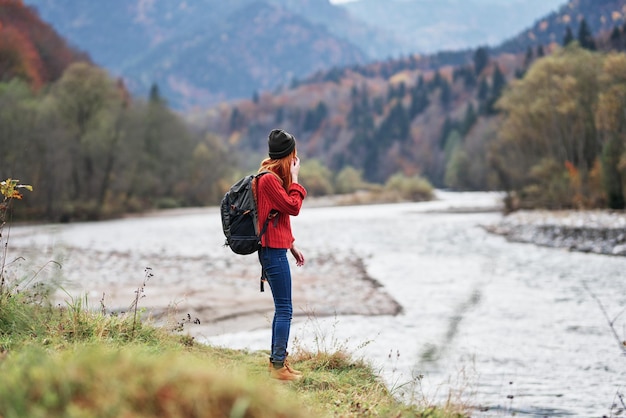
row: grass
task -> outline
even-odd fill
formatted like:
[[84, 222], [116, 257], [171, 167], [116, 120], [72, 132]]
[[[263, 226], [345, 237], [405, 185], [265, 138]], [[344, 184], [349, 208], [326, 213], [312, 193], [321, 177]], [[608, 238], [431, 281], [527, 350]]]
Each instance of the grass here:
[[106, 314], [105, 310], [90, 310], [85, 298], [72, 298], [64, 305], [51, 306], [41, 290], [35, 295], [30, 291], [6, 293], [0, 298], [0, 412], [1, 418], [28, 417], [268, 417], [363, 417], [372, 416], [395, 417], [461, 417], [458, 408], [417, 407], [403, 404], [388, 390], [370, 366], [362, 360], [356, 360], [343, 348], [313, 352], [300, 349], [292, 358], [292, 364], [306, 375], [300, 382], [284, 383], [271, 380], [267, 376], [268, 352], [224, 349], [196, 343], [189, 335], [154, 326], [138, 320], [134, 311], [119, 315]]
[[154, 326], [144, 319], [145, 314], [139, 306], [147, 282], [152, 274], [148, 267], [127, 313], [108, 314], [102, 299], [100, 309], [90, 309], [87, 298], [68, 295], [65, 304], [52, 305], [50, 296], [54, 288], [41, 281], [33, 282], [37, 275], [22, 281], [11, 280], [5, 269], [9, 233], [4, 234], [9, 205], [16, 195], [17, 181], [2, 183], [1, 193], [5, 198], [0, 204], [0, 365], [0, 418], [50, 418], [133, 417], [188, 418], [213, 417], [246, 418], [267, 417], [464, 417], [457, 407], [416, 406], [403, 404], [387, 389], [373, 369], [362, 360], [355, 360], [341, 343], [330, 350], [325, 345], [325, 335], [318, 335], [318, 350], [310, 351], [300, 348], [291, 360], [294, 367], [304, 372], [304, 378], [298, 382], [282, 383], [268, 378], [268, 353], [263, 351], [252, 352], [214, 347], [197, 343], [185, 330], [185, 325], [192, 322], [191, 315], [181, 321], [170, 320], [165, 328]]

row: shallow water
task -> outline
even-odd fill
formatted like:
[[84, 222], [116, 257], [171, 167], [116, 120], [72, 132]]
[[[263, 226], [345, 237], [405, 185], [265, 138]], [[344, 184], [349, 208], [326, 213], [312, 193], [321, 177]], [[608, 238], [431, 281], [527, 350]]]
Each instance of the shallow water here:
[[[474, 416], [609, 416], [618, 391], [626, 393], [626, 362], [599, 306], [588, 291], [595, 293], [610, 315], [617, 316], [626, 306], [625, 258], [587, 254], [506, 242], [504, 238], [486, 233], [481, 226], [499, 221], [501, 214], [491, 210], [497, 195], [485, 193], [439, 193], [439, 202], [348, 207], [306, 207], [292, 222], [298, 244], [309, 260], [324, 254], [357, 254], [364, 259], [368, 274], [404, 308], [400, 315], [315, 317], [315, 306], [294, 306], [294, 311], [306, 311], [308, 318], [296, 318], [292, 330], [292, 351], [298, 347], [330, 350], [346, 348], [370, 361], [397, 395], [418, 402], [441, 402], [447, 398], [476, 407]], [[200, 261], [207, 253], [220, 254], [222, 239], [217, 210], [213, 209], [157, 214], [148, 217], [107, 222], [65, 225], [12, 227], [10, 240], [17, 253], [28, 249], [52, 255], [61, 253], [69, 265], [72, 252], [87, 249], [103, 257], [92, 256], [91, 264], [64, 276], [70, 281], [82, 280], [85, 288], [95, 281], [132, 288], [141, 277], [141, 267], [181, 259], [197, 261], [190, 273], [205, 268]], [[268, 326], [258, 329], [204, 336], [205, 342], [236, 348], [267, 349], [270, 333]], [[169, 266], [168, 279], [179, 281], [195, 280], [187, 270], [177, 273], [179, 266]], [[616, 330], [622, 339], [626, 338], [626, 322], [623, 314], [616, 322]], [[126, 271], [125, 275], [110, 273], [111, 252], [122, 254], [115, 259], [117, 271]], [[298, 280], [299, 270], [293, 267], [294, 282]], [[177, 298], [175, 287], [170, 298]]]

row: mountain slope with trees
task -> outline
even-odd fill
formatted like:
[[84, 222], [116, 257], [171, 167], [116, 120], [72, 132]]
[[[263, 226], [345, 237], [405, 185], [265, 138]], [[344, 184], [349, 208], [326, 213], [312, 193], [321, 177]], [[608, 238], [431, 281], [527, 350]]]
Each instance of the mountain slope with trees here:
[[[367, 63], [374, 59], [383, 60], [403, 55], [452, 48], [451, 39], [470, 38], [469, 33], [516, 19], [531, 21], [540, 11], [520, 3], [510, 6], [485, 5], [484, 1], [470, 0], [453, 4], [438, 2], [380, 2], [384, 9], [376, 11], [374, 25], [353, 16], [354, 8], [371, 3], [365, 0], [341, 6], [332, 4], [327, 0], [233, 0], [226, 2], [203, 0], [180, 2], [156, 2], [139, 0], [98, 2], [42, 0], [25, 0], [34, 7], [67, 38], [91, 54], [95, 62], [124, 78], [127, 86], [134, 93], [146, 95], [153, 83], [158, 84], [162, 94], [172, 106], [182, 110], [197, 106], [210, 106], [224, 100], [251, 97], [256, 91], [272, 89], [306, 77], [315, 71]], [[424, 25], [421, 16], [429, 16]], [[503, 24], [508, 32], [512, 24]], [[384, 18], [395, 12], [394, 18]]]
[[27, 216], [31, 219], [63, 220], [96, 219], [159, 207], [210, 204], [219, 199], [223, 192], [220, 180], [229, 174], [229, 160], [218, 138], [210, 134], [191, 130], [184, 120], [169, 109], [154, 85], [147, 101], [131, 96], [122, 81], [111, 77], [106, 71], [93, 65], [83, 54], [68, 47], [64, 40], [19, 1], [0, 0], [0, 177], [18, 179], [33, 186], [37, 192], [25, 202]]
[[581, 23], [584, 17], [586, 28], [590, 33], [600, 33], [610, 31], [616, 26], [621, 27], [626, 23], [626, 13], [623, 0], [570, 0], [556, 11], [536, 21], [531, 27], [493, 49], [493, 53], [508, 52], [521, 52], [530, 47], [535, 48], [540, 45], [547, 45], [553, 43], [562, 44], [568, 31], [575, 38], [581, 30]]
[[32, 10], [24, 6], [21, 1], [9, 0], [0, 0], [0, 64], [0, 81], [5, 81], [15, 77], [19, 77], [29, 82], [33, 87], [38, 88], [44, 84], [58, 79], [69, 64], [79, 61], [90, 62], [88, 55], [69, 46], [65, 39], [58, 35], [51, 26], [40, 20], [37, 14]]
[[[355, 171], [366, 181], [382, 183], [398, 173], [408, 176], [423, 175], [435, 186], [464, 190], [507, 189], [516, 195], [508, 201], [511, 206], [585, 207], [602, 206], [621, 207], [624, 180], [622, 139], [611, 142], [605, 114], [612, 100], [619, 100], [620, 82], [614, 70], [603, 69], [603, 65], [619, 68], [619, 60], [605, 58], [602, 51], [615, 50], [618, 57], [624, 49], [624, 29], [621, 25], [593, 36], [583, 14], [578, 24], [580, 28], [569, 40], [563, 32], [564, 44], [551, 43], [517, 53], [496, 53], [483, 46], [466, 53], [464, 62], [456, 65], [443, 65], [434, 57], [415, 56], [320, 72], [296, 85], [278, 92], [265, 92], [253, 98], [195, 113], [192, 118], [196, 124], [226, 137], [234, 152], [242, 157], [241, 166], [252, 168], [248, 163], [264, 156], [267, 132], [274, 127], [282, 127], [296, 134], [304, 161], [312, 160], [338, 176], [346, 170]], [[558, 143], [544, 150], [535, 145], [527, 154], [516, 148], [529, 141], [508, 138], [507, 130], [515, 109], [536, 105], [535, 111], [554, 117], [541, 120], [542, 125], [532, 135], [538, 141]], [[554, 69], [552, 84], [560, 87], [552, 89], [526, 82], [547, 66]], [[515, 108], [507, 105], [511, 97], [532, 86]], [[586, 76], [579, 75], [586, 62], [596, 63]], [[524, 124], [508, 132], [523, 132], [522, 127], [535, 125], [528, 118]], [[594, 110], [594, 103], [602, 103], [603, 112]], [[611, 116], [612, 127], [622, 119]], [[562, 103], [555, 111], [550, 103]], [[550, 126], [560, 127], [557, 136]], [[620, 10], [626, 3], [612, 4]], [[542, 100], [532, 103], [533, 94]], [[583, 4], [572, 0], [570, 7]], [[513, 149], [504, 144], [516, 143]]]

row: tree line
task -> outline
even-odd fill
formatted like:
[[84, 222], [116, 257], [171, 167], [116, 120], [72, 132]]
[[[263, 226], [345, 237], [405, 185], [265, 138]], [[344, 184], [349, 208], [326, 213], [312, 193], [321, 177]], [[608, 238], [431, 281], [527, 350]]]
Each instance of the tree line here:
[[142, 211], [150, 208], [213, 204], [218, 201], [225, 187], [220, 180], [226, 177], [230, 167], [228, 154], [216, 136], [192, 129], [182, 118], [169, 109], [154, 85], [148, 100], [138, 100], [131, 97], [121, 81], [113, 79], [104, 70], [80, 61], [69, 66], [58, 80], [37, 91], [17, 77], [0, 85], [0, 178], [17, 178], [32, 185], [37, 191], [25, 203], [28, 217], [60, 221], [83, 219], [99, 219], [127, 212]]
[[496, 106], [503, 112], [496, 140], [491, 144], [488, 160], [503, 187], [511, 192], [508, 201], [510, 208], [525, 207], [571, 208], [592, 207], [607, 207], [615, 209], [625, 209], [626, 163], [626, 53], [601, 53], [583, 48], [576, 42], [568, 43], [567, 47], [536, 62], [521, 79], [513, 82]]
[[[435, 186], [459, 190], [508, 190], [510, 208], [523, 207], [569, 208], [576, 207], [624, 208], [624, 167], [621, 106], [618, 64], [626, 47], [626, 27], [617, 27], [610, 33], [593, 38], [586, 22], [581, 19], [576, 37], [571, 30], [565, 30], [561, 45], [538, 46], [516, 56], [491, 57], [488, 47], [478, 47], [466, 64], [426, 71], [402, 66], [411, 61], [401, 60], [396, 73], [389, 72], [389, 79], [381, 79], [380, 64], [373, 63], [373, 78], [364, 78], [361, 72], [347, 72], [338, 80], [324, 80], [273, 94], [257, 95], [252, 102], [242, 101], [215, 113], [215, 121], [205, 121], [206, 126], [237, 140], [238, 151], [260, 153], [265, 145], [264, 140], [268, 128], [279, 125], [295, 133], [299, 140], [299, 150], [305, 158], [317, 158], [324, 168], [336, 173], [355, 168], [366, 182], [383, 184], [398, 171], [408, 176], [421, 175]], [[220, 120], [227, 120], [229, 113], [236, 116], [237, 124], [226, 128]], [[384, 68], [397, 68], [391, 63]]]

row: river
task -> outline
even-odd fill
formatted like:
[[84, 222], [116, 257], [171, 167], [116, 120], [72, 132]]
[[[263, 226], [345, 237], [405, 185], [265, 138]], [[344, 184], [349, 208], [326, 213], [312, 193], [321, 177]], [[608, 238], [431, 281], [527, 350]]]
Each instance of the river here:
[[[598, 417], [616, 412], [611, 405], [620, 403], [617, 393], [626, 393], [626, 361], [599, 306], [598, 299], [609, 315], [616, 316], [626, 307], [625, 258], [575, 252], [507, 242], [504, 238], [487, 233], [482, 226], [500, 221], [496, 193], [439, 193], [437, 201], [383, 205], [321, 207], [305, 204], [300, 215], [292, 220], [296, 240], [308, 261], [303, 269], [293, 266], [295, 315], [292, 330], [292, 349], [346, 349], [370, 362], [397, 396], [421, 404], [451, 401], [473, 406], [473, 416], [565, 416]], [[19, 258], [12, 268], [32, 272], [30, 283], [54, 279], [63, 285], [62, 298], [83, 293], [93, 308], [103, 305], [112, 310], [124, 310], [140, 287], [141, 303], [163, 321], [179, 320], [198, 341], [235, 348], [268, 349], [271, 304], [269, 293], [259, 294], [256, 260], [231, 254], [224, 247], [217, 208], [159, 212], [146, 216], [104, 222], [11, 227], [8, 258]], [[623, 340], [626, 336], [626, 314], [616, 319], [614, 327]], [[184, 318], [184, 313], [204, 324], [196, 327]], [[150, 267], [154, 277], [145, 276], [144, 267]]]

